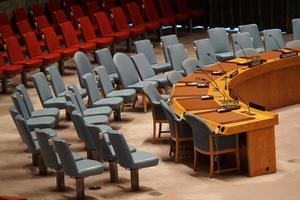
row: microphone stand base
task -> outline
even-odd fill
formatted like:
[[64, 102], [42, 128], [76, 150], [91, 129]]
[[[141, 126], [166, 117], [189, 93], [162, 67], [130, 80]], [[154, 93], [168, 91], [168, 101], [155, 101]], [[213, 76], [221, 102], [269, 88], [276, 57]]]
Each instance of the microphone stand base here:
[[241, 111], [241, 113], [246, 114], [250, 116], [253, 116], [257, 114], [253, 113], [252, 113], [248, 111]]

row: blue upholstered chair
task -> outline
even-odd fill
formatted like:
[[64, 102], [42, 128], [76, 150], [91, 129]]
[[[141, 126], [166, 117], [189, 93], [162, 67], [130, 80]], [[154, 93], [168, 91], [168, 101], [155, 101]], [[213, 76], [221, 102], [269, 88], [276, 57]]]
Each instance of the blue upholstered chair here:
[[[170, 155], [169, 153], [170, 157], [174, 151], [175, 150], [175, 163], [179, 162], [180, 157], [180, 153], [184, 152], [181, 148], [181, 143], [184, 142], [190, 142], [193, 140], [192, 135], [192, 130], [190, 126], [182, 119], [177, 116], [171, 109], [167, 102], [160, 100], [160, 103], [165, 114], [168, 120], [171, 135], [170, 140]], [[174, 142], [175, 144], [175, 148], [174, 147]]]
[[250, 34], [247, 32], [243, 32], [245, 33], [240, 33], [232, 34], [231, 37], [232, 35], [232, 40], [234, 53], [236, 53], [236, 51], [241, 50], [241, 47], [244, 51], [244, 49], [249, 48], [253, 48], [253, 44], [251, 38], [250, 39]]
[[207, 39], [202, 39], [194, 41], [194, 44], [197, 57], [203, 66], [208, 66], [216, 64], [217, 59], [215, 53], [215, 51], [211, 43], [210, 39], [206, 38]]
[[235, 170], [240, 171], [240, 167], [239, 148], [238, 134], [234, 135], [227, 136], [221, 135], [216, 135], [212, 133], [212, 132], [205, 122], [195, 115], [187, 113], [185, 114], [185, 118], [192, 128], [193, 132], [194, 152], [194, 170], [196, 170], [197, 164], [197, 157], [198, 153], [210, 156], [210, 178], [214, 177], [214, 168], [215, 156], [218, 156], [222, 154], [226, 154], [231, 153], [235, 155], [236, 163], [236, 167], [234, 168], [223, 170], [219, 169], [216, 171], [220, 172], [231, 171]]
[[300, 40], [300, 18], [294, 18], [296, 19], [292, 19], [292, 27], [293, 33], [292, 31], [293, 35], [293, 40]]
[[180, 43], [178, 39], [177, 35], [173, 34], [171, 35], [162, 36], [160, 39], [161, 39], [161, 44], [162, 48], [166, 63], [170, 63], [170, 59], [167, 48], [172, 45], [178, 44]]
[[74, 56], [74, 60], [76, 68], [79, 81], [80, 85], [81, 88], [85, 88], [84, 82], [82, 76], [88, 73], [92, 73], [93, 75], [93, 69], [91, 64], [86, 54], [80, 51], [77, 51]]
[[123, 98], [119, 97], [115, 97], [103, 98], [100, 97], [98, 88], [95, 78], [94, 80], [94, 75], [90, 73], [83, 75], [83, 80], [86, 87], [91, 107], [108, 106], [112, 108], [114, 112], [114, 119], [116, 120], [120, 120], [121, 118], [121, 108], [123, 105]]
[[282, 33], [280, 29], [266, 29], [268, 30], [263, 30], [264, 41], [265, 45], [266, 51], [274, 50], [284, 48], [284, 43]]
[[126, 169], [129, 169], [131, 174], [131, 191], [135, 191], [139, 190], [139, 177], [138, 173], [140, 169], [150, 167], [156, 166], [159, 162], [159, 158], [155, 155], [154, 154], [141, 151], [131, 152], [125, 139], [123, 135], [118, 133], [112, 133], [112, 131], [109, 135], [109, 138], [114, 150], [119, 164]]
[[167, 49], [171, 65], [173, 69], [179, 72], [184, 76], [186, 75], [184, 70], [182, 66], [183, 61], [187, 59], [188, 57], [187, 52], [183, 44], [176, 44], [174, 45], [169, 45]]
[[146, 39], [145, 40], [141, 40], [137, 41], [134, 42], [136, 51], [139, 55], [139, 53], [144, 53], [154, 71], [155, 71], [156, 74], [163, 73], [172, 70], [171, 64], [169, 63], [165, 63], [159, 64], [157, 61], [153, 47], [150, 40]]
[[286, 45], [287, 48], [300, 48], [300, 38], [299, 40], [295, 40], [287, 42]]
[[95, 56], [98, 63], [98, 65], [100, 65], [104, 66], [109, 76], [110, 80], [113, 83], [120, 84], [120, 82], [116, 69], [115, 63], [113, 62], [113, 58], [109, 49], [107, 48], [102, 48], [104, 49], [96, 50], [95, 52]]
[[167, 78], [169, 82], [170, 85], [173, 86], [179, 81], [183, 79], [184, 77], [179, 72], [174, 70], [175, 71], [168, 72], [167, 74]]
[[201, 67], [202, 67], [202, 63], [196, 58], [187, 58], [187, 59], [183, 61], [182, 66], [184, 70], [186, 75], [188, 75], [195, 72]]
[[147, 112], [147, 102], [145, 97], [143, 93], [142, 94], [142, 89], [145, 84], [149, 83], [157, 87], [157, 82], [153, 81], [141, 81], [140, 79], [137, 71], [132, 60], [131, 60], [129, 56], [123, 53], [116, 53], [113, 58], [114, 61], [116, 65], [121, 84], [125, 89], [135, 89], [138, 95], [141, 95], [143, 99], [144, 112]]
[[248, 24], [246, 25], [241, 25], [238, 27], [240, 32], [242, 33], [247, 32], [250, 34], [250, 38], [252, 39], [253, 47], [254, 48], [259, 52], [261, 52], [265, 51], [265, 49], [262, 45], [261, 38], [258, 27], [256, 24]]
[[238, 57], [243, 57], [247, 56], [248, 57], [254, 55], [258, 55], [259, 53], [256, 49], [252, 48], [246, 48], [242, 50], [241, 49], [235, 52], [235, 56]]
[[214, 48], [217, 59], [221, 61], [225, 61], [234, 58], [234, 54], [233, 51], [230, 50], [228, 37], [226, 32], [225, 28], [220, 28], [216, 27], [218, 28], [212, 28], [208, 30], [208, 34], [213, 47]]
[[77, 199], [84, 199], [85, 194], [84, 189], [84, 178], [91, 176], [97, 175], [103, 173], [103, 166], [101, 162], [93, 160], [87, 159], [85, 159], [77, 161], [75, 160], [71, 151], [68, 144], [64, 141], [58, 138], [53, 138], [55, 149], [60, 159], [63, 166], [64, 173], [68, 175], [72, 178], [76, 179], [76, 189]]

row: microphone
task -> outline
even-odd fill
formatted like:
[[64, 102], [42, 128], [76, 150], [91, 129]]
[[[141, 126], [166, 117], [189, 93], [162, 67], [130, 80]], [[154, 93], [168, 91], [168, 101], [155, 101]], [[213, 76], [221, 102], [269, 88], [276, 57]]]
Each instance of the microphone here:
[[215, 58], [209, 53], [207, 53], [207, 56], [211, 57], [217, 64], [221, 69], [222, 73], [226, 75], [225, 76], [224, 78], [228, 78], [226, 74], [226, 72], [222, 66], [221, 65], [216, 58]]
[[237, 99], [238, 99], [244, 103], [247, 107], [247, 110], [249, 110], [242, 113], [246, 113], [248, 115], [256, 115], [253, 113], [251, 113], [249, 103], [248, 103], [245, 101], [243, 99], [237, 92], [232, 89], [229, 89], [230, 92], [234, 94], [236, 100]]
[[267, 35], [274, 40], [273, 41], [276, 43], [276, 44], [278, 48], [281, 52], [282, 53], [283, 53], [282, 49], [279, 44], [275, 37], [271, 34]]

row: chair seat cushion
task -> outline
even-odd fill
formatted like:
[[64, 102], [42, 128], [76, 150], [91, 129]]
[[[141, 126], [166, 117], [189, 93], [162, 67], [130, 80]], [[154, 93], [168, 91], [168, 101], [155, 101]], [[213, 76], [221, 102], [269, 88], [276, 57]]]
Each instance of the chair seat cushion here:
[[74, 55], [78, 50], [78, 48], [74, 48], [70, 47], [71, 48], [63, 48], [55, 51], [53, 52], [60, 53], [61, 55], [61, 57], [65, 57], [70, 58], [68, 57], [73, 57]]
[[43, 60], [39, 59], [36, 59], [32, 58], [34, 59], [23, 60], [11, 63], [14, 65], [23, 65], [24, 69], [34, 69], [38, 68], [43, 65]]
[[130, 35], [129, 31], [121, 31], [117, 32], [114, 32], [108, 35], [105, 36], [112, 37], [113, 37], [115, 41], [116, 40], [119, 41], [128, 39]]
[[106, 106], [102, 106], [100, 107], [86, 108], [88, 109], [84, 110], [83, 114], [86, 118], [86, 116], [103, 115], [110, 116], [112, 112], [112, 109], [110, 107]]
[[49, 116], [52, 116], [58, 118], [59, 114], [59, 109], [55, 108], [43, 108], [45, 109], [35, 110], [31, 113], [31, 117]]
[[[45, 131], [49, 137], [56, 137], [57, 135], [56, 131], [52, 130], [54, 129], [49, 128], [46, 128], [42, 130], [46, 130]], [[36, 133], [35, 131], [31, 131], [31, 133], [33, 140], [37, 140]]]
[[92, 50], [96, 49], [96, 44], [94, 43], [81, 43], [79, 44], [78, 44], [74, 46], [71, 46], [77, 48], [81, 51], [86, 52], [94, 51]]
[[[94, 125], [102, 131], [100, 132], [105, 132], [103, 133], [107, 132], [106, 133], [112, 130], [112, 128], [110, 126], [103, 124], [99, 125]], [[105, 137], [107, 137], [107, 133], [106, 136], [104, 134], [104, 138]]]
[[84, 119], [87, 123], [96, 125], [105, 124], [109, 124], [109, 120], [107, 116], [103, 115], [95, 115], [93, 116], [88, 116], [84, 117]]
[[149, 83], [154, 86], [157, 87], [158, 85], [159, 84], [155, 81], [151, 81], [145, 80], [146, 81], [141, 81], [131, 85], [126, 86], [126, 88], [131, 89], [135, 89], [137, 93], [138, 92], [142, 92], [143, 91], [143, 87], [147, 84]]
[[58, 53], [48, 53], [50, 54], [46, 54], [39, 56], [33, 58], [40, 59], [42, 59], [44, 62], [44, 64], [50, 64], [54, 62], [56, 62], [60, 59], [61, 55]]
[[168, 16], [170, 17], [165, 17], [160, 19], [160, 23], [163, 25], [168, 25], [176, 23], [175, 22], [175, 17], [173, 16]]
[[131, 37], [133, 37], [144, 34], [145, 32], [145, 26], [143, 25], [140, 25], [136, 26], [129, 28], [129, 32]]
[[114, 97], [112, 98], [104, 98], [92, 103], [92, 107], [103, 106], [108, 106], [112, 108], [113, 109], [118, 109], [120, 107], [123, 102], [123, 98], [119, 97]]
[[42, 128], [40, 129], [47, 128], [55, 128], [56, 124], [56, 118], [51, 116], [43, 116], [45, 117], [41, 117], [31, 118], [26, 121], [26, 122], [28, 125], [30, 130], [34, 130], [36, 128]]
[[165, 63], [161, 64], [156, 64], [152, 65], [152, 67], [154, 70], [156, 74], [161, 73], [168, 71], [171, 71], [172, 69], [171, 64], [169, 63]]
[[159, 87], [168, 85], [168, 80], [166, 76], [164, 75], [156, 75], [152, 77], [145, 80], [155, 81], [157, 82]]
[[101, 47], [100, 48], [109, 46], [110, 45], [113, 43], [113, 37], [100, 37], [102, 38], [97, 38], [90, 40], [86, 41], [89, 43], [96, 43], [97, 47]]
[[134, 101], [136, 96], [136, 91], [133, 89], [123, 89], [121, 90], [115, 90], [111, 92], [108, 95], [107, 93], [107, 97], [122, 97], [125, 103], [129, 103]]
[[50, 99], [49, 99], [44, 102], [43, 101], [43, 106], [46, 108], [55, 107], [53, 108], [64, 109], [66, 106], [65, 107], [66, 103], [66, 99], [63, 97], [58, 97]]
[[218, 60], [221, 61], [225, 61], [231, 59], [235, 58], [234, 57], [234, 53], [232, 51], [228, 51], [228, 52], [217, 53], [215, 54]]
[[265, 52], [265, 48], [263, 47], [259, 47], [261, 48], [257, 48], [255, 49], [259, 52]]
[[23, 70], [23, 66], [21, 65], [7, 65], [3, 66], [0, 66], [0, 69], [3, 73], [3, 75], [8, 76], [13, 76], [17, 74], [20, 74]]
[[159, 158], [155, 155], [151, 153], [140, 151], [138, 151], [131, 154], [133, 159], [133, 168], [131, 169], [139, 169], [149, 167], [156, 166], [158, 164]]
[[76, 164], [78, 171], [78, 178], [81, 177], [81, 178], [90, 176], [100, 174], [104, 171], [102, 163], [98, 161], [85, 159], [86, 160], [80, 160], [76, 162]]

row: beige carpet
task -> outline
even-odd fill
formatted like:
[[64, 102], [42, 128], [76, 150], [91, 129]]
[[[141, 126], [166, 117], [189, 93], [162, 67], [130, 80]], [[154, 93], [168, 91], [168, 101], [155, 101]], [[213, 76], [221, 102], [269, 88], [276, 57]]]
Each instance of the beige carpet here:
[[[192, 163], [176, 164], [168, 155], [170, 146], [166, 143], [151, 144], [152, 130], [152, 118], [150, 110], [146, 115], [142, 111], [141, 100], [136, 111], [129, 107], [122, 114], [123, 121], [119, 122], [112, 122], [112, 127], [124, 134], [128, 142], [140, 150], [152, 152], [159, 156], [160, 161], [157, 167], [140, 170], [140, 179], [141, 191], [136, 193], [130, 192], [130, 173], [119, 166], [120, 183], [115, 184], [109, 183], [108, 166], [105, 162], [105, 172], [101, 175], [85, 179], [86, 199], [171, 199], [229, 200], [251, 199], [276, 200], [300, 200], [300, 195], [300, 120], [300, 104], [273, 111], [279, 114], [280, 123], [276, 128], [276, 139], [277, 173], [268, 175], [250, 178], [243, 174], [239, 175], [234, 173], [219, 175], [212, 179], [208, 178], [208, 163], [206, 159], [201, 159], [198, 173], [191, 169]], [[22, 143], [8, 111], [11, 102], [8, 95], [0, 95], [0, 195], [14, 195], [25, 196], [31, 199], [75, 199], [75, 180], [65, 177], [67, 190], [61, 193], [55, 192], [56, 181], [54, 171], [49, 170], [49, 175], [43, 177], [37, 176], [37, 169], [31, 165], [31, 155], [25, 151], [25, 147]], [[83, 144], [76, 135], [72, 122], [63, 120], [65, 114], [61, 113], [61, 126], [57, 134], [71, 143], [72, 150], [79, 152], [86, 157]], [[200, 31], [189, 35], [182, 33], [180, 39], [185, 45], [190, 56], [194, 56], [192, 41], [207, 36]], [[66, 84], [78, 83], [77, 76], [74, 69], [67, 69], [67, 75], [63, 77]], [[35, 107], [41, 107], [38, 97], [34, 88], [30, 88], [29, 92], [33, 100]], [[162, 53], [156, 42], [156, 53], [162, 62]], [[100, 185], [103, 189], [97, 190], [89, 190], [88, 187]], [[75, 64], [71, 61], [66, 65], [71, 66]]]

